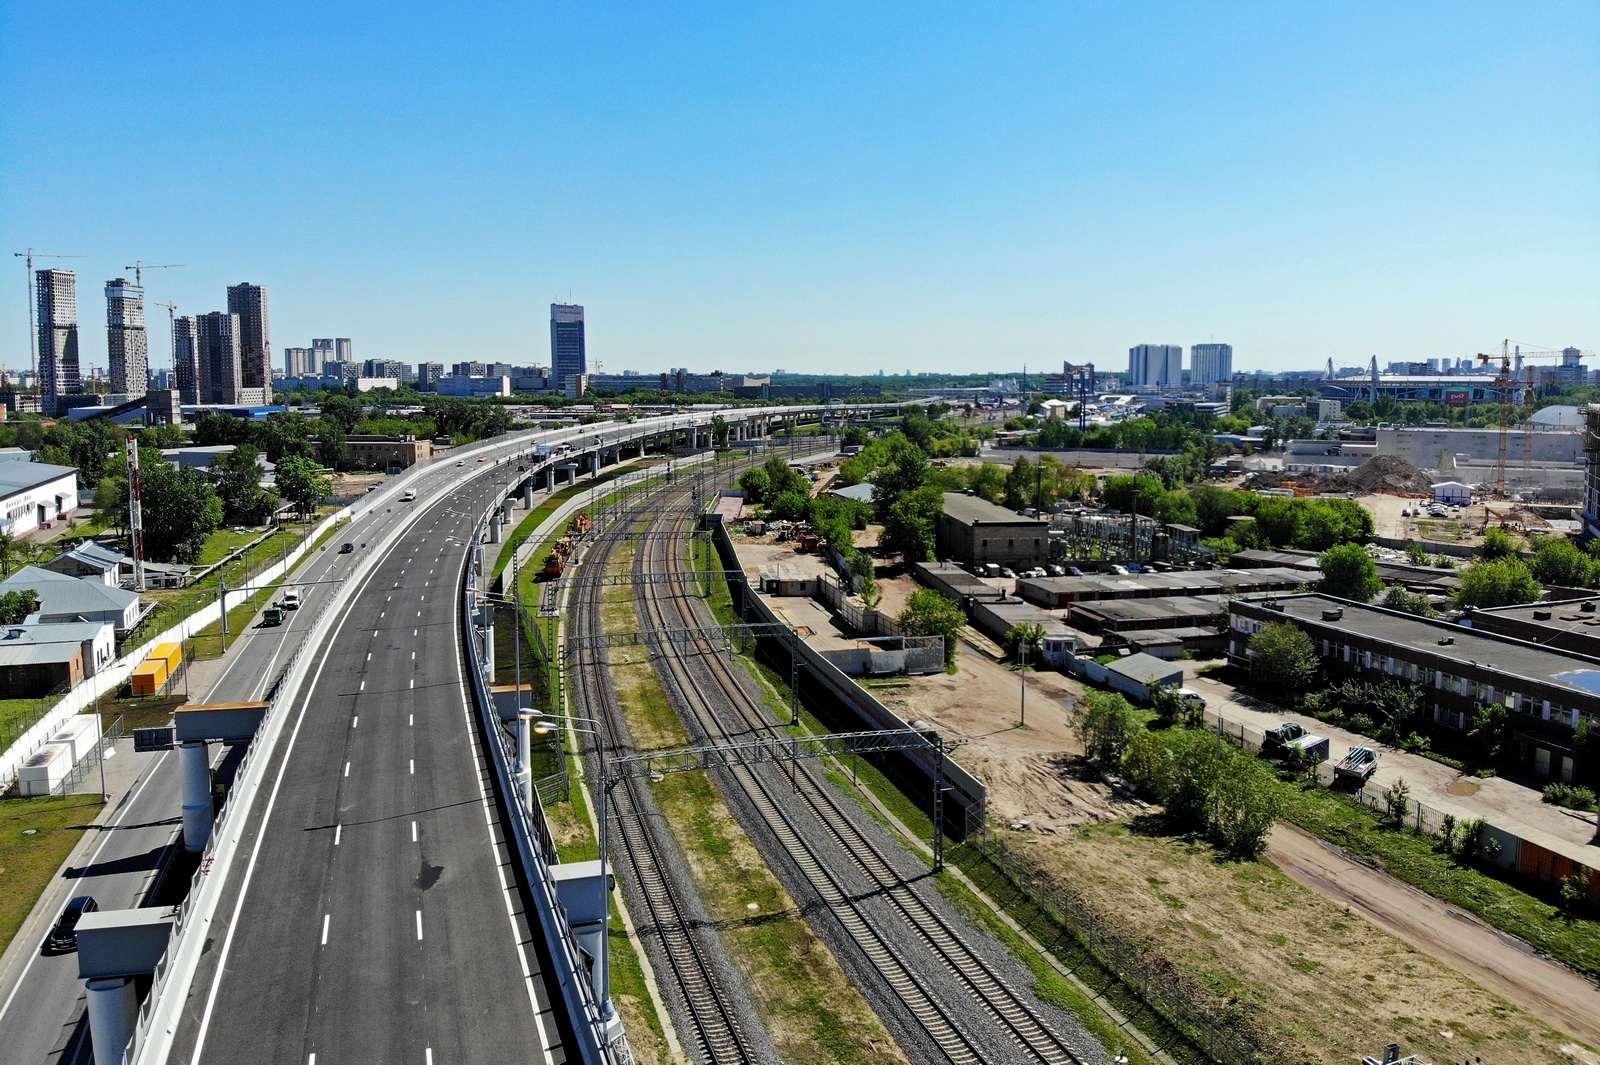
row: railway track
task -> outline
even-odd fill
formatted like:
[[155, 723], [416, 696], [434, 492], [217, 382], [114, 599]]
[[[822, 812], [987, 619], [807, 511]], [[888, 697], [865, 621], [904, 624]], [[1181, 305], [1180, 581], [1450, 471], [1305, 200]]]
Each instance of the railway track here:
[[[682, 884], [674, 884], [670, 871], [679, 867], [677, 856], [652, 797], [640, 780], [625, 780], [613, 787], [609, 806], [613, 864], [632, 885], [630, 904], [639, 918], [641, 938], [654, 941], [657, 972], [670, 995], [677, 999], [674, 1022], [685, 1050], [697, 1062], [763, 1063], [775, 1059], [761, 1036], [753, 1040], [740, 1020], [736, 997], [750, 1000], [744, 988], [731, 988], [723, 973], [731, 972], [716, 933], [703, 928], [687, 905]], [[610, 670], [602, 656], [583, 656], [574, 672], [575, 705], [602, 723], [604, 735], [591, 738], [605, 746], [609, 758], [632, 752], [633, 744], [617, 704]], [[590, 544], [582, 562], [585, 568], [603, 572], [630, 521], [631, 513], [663, 498], [682, 499], [687, 506], [693, 490], [693, 481], [674, 487], [663, 482], [657, 491], [633, 493], [626, 501], [630, 509], [616, 513]], [[579, 586], [569, 606], [569, 618], [580, 633], [591, 637], [602, 632], [604, 588], [593, 583]]]
[[[952, 993], [980, 1006], [1012, 1051], [1007, 1060], [1079, 1065], [1079, 1051], [1053, 1029], [1033, 996], [1021, 994], [993, 972], [991, 964], [924, 895], [924, 887], [905, 878], [857, 826], [859, 811], [848, 809], [809, 765], [799, 764], [782, 771], [772, 767], [741, 767], [724, 770], [724, 778], [742, 793], [755, 814], [882, 983], [902, 1005], [946, 1061], [959, 1065], [996, 1061], [997, 1041], [971, 1029], [970, 1011], [951, 1002]], [[690, 730], [706, 742], [720, 743], [782, 732], [737, 666], [708, 640], [692, 646], [657, 639], [651, 653]], [[685, 582], [638, 584], [641, 627], [656, 631], [713, 625], [705, 605], [692, 597]], [[644, 538], [634, 563], [636, 571], [684, 570], [683, 536]], [[919, 956], [936, 958], [946, 979], [933, 986], [903, 943], [920, 943]], [[664, 509], [652, 521], [686, 535], [693, 511], [686, 507], [671, 515]], [[867, 890], [851, 884], [841, 872], [840, 862]], [[818, 827], [832, 847], [817, 844]]]

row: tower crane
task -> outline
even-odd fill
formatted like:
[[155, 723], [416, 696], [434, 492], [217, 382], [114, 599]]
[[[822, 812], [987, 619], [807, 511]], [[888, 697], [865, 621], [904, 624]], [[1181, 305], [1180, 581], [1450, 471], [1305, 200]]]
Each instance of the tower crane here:
[[37, 311], [34, 288], [34, 258], [65, 258], [82, 259], [88, 256], [38, 252], [32, 247], [23, 252], [13, 253], [14, 257], [25, 257], [28, 296], [30, 372], [34, 377], [37, 385]]
[[135, 264], [122, 268], [125, 270], [134, 270], [136, 277], [136, 285], [142, 286], [142, 269], [159, 269], [174, 268], [186, 266], [186, 264], [158, 264], [146, 263], [136, 260]]
[[1534, 439], [1534, 416], [1538, 377], [1537, 368], [1526, 363], [1560, 358], [1562, 367], [1581, 367], [1580, 359], [1591, 353], [1574, 348], [1560, 349], [1527, 349], [1503, 339], [1499, 354], [1478, 352], [1477, 359], [1486, 364], [1499, 360], [1498, 374], [1493, 380], [1500, 397], [1500, 408], [1496, 478], [1496, 486], [1502, 494], [1509, 495], [1507, 476], [1508, 435], [1512, 417], [1513, 385], [1523, 384], [1522, 416], [1523, 420], [1523, 464], [1521, 480], [1526, 487], [1532, 480], [1532, 458]]
[[152, 305], [166, 308], [169, 312], [169, 334], [171, 350], [170, 354], [174, 371], [176, 370], [175, 322], [176, 305], [170, 302], [152, 301]]

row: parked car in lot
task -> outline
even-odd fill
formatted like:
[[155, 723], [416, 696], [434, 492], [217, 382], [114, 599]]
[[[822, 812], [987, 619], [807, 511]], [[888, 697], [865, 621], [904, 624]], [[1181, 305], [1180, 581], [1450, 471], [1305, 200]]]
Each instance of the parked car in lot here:
[[1119, 575], [1123, 576], [1130, 575], [1131, 571], [1125, 566], [1117, 564], [1109, 566], [1108, 572], [1113, 575]]
[[47, 937], [47, 949], [52, 952], [68, 952], [75, 951], [77, 947], [76, 928], [84, 914], [97, 911], [99, 907], [94, 897], [85, 895], [75, 897], [70, 900]]
[[1054, 577], [1061, 577], [1066, 575], [1065, 570], [1061, 565], [1053, 564], [1047, 567], [1048, 575]]
[[1066, 575], [1076, 577], [1080, 577], [1084, 576], [1083, 572], [1079, 567], [1073, 566], [1065, 566]]

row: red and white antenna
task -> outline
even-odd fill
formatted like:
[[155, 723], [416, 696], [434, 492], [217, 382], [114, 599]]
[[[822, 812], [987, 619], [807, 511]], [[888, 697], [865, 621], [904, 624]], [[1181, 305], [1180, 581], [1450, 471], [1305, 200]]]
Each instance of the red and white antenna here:
[[141, 503], [141, 490], [138, 451], [136, 437], [130, 434], [126, 439], [128, 468], [130, 541], [134, 566], [135, 590], [142, 592], [145, 588], [143, 565], [143, 545]]

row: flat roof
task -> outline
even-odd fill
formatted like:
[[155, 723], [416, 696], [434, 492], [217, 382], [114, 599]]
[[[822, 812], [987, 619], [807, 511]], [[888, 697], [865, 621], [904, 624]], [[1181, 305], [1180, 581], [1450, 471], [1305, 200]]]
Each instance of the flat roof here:
[[[1363, 637], [1521, 678], [1536, 680], [1594, 697], [1600, 694], [1600, 658], [1567, 652], [1442, 621], [1436, 621], [1314, 593], [1272, 597], [1270, 601], [1285, 616], [1323, 630]], [[1323, 619], [1324, 610], [1343, 609], [1341, 618]], [[1269, 600], [1251, 598], [1243, 601], [1260, 608]], [[1448, 637], [1454, 641], [1446, 646], [1438, 641]]]
[[944, 513], [955, 520], [966, 524], [989, 523], [1022, 524], [1048, 526], [1048, 520], [1029, 518], [975, 495], [947, 491], [943, 495], [944, 503]]
[[1227, 598], [1223, 596], [1168, 596], [1154, 598], [1099, 600], [1071, 604], [1073, 610], [1094, 614], [1110, 620], [1172, 619], [1202, 617], [1211, 617], [1227, 613]]
[[[1600, 638], [1600, 595], [1575, 599], [1489, 608], [1477, 608], [1469, 617], [1484, 615], [1507, 618], [1528, 625], [1553, 631], [1569, 631]], [[1591, 605], [1590, 613], [1583, 610], [1583, 604]], [[1537, 614], [1547, 615], [1541, 618]]]
[[1027, 578], [1018, 583], [1022, 586], [1042, 589], [1048, 592], [1081, 594], [1096, 593], [1130, 596], [1142, 591], [1190, 590], [1201, 593], [1211, 592], [1220, 593], [1229, 585], [1295, 587], [1318, 580], [1320, 575], [1314, 571], [1274, 567], [1249, 569], [1202, 570], [1130, 575], [1092, 575], [1081, 577], [1061, 577]]

